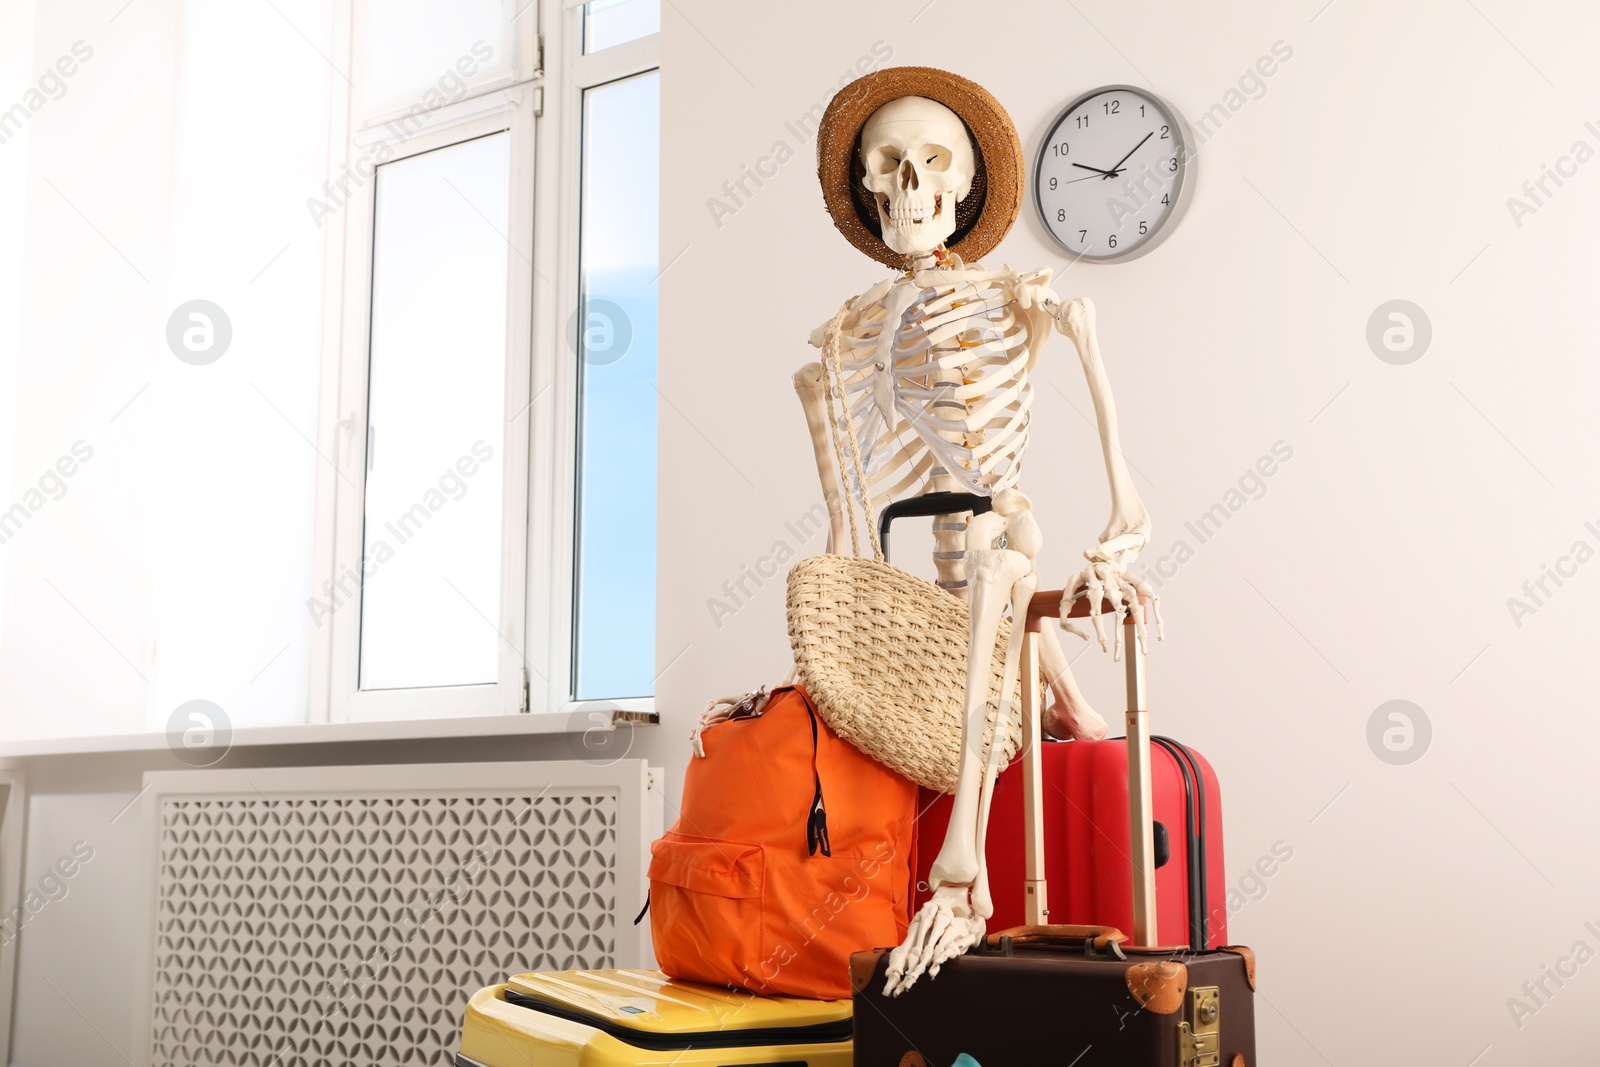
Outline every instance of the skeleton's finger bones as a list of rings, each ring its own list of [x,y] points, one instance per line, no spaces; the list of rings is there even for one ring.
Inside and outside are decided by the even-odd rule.
[[[1141,653],[1148,653],[1147,626],[1139,595],[1139,591],[1128,576],[1124,574],[1121,579],[1122,592],[1129,612],[1134,622],[1136,636]]]
[[[1091,565],[1084,573],[1086,589],[1089,600],[1089,617],[1103,652],[1109,648],[1102,620],[1101,611],[1105,589],[1095,565]]]

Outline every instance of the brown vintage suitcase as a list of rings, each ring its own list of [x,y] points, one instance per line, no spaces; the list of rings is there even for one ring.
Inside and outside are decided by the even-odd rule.
[[[1134,937],[1108,927],[1047,926],[1040,804],[1042,785],[1036,739],[1040,736],[1037,652],[1034,638],[1043,620],[1060,613],[1060,593],[1039,593],[1030,606],[1022,656],[1027,917],[1031,924],[992,935],[976,951],[946,962],[936,977],[924,976],[897,998],[883,996],[888,950],[859,953],[852,958],[856,1067],[952,1067],[964,1053],[982,1067],[1256,1067],[1253,998],[1256,960],[1244,946],[1194,954],[1187,946],[1155,947],[1154,833],[1151,821],[1150,738],[1144,688],[1144,657],[1137,647],[1131,617],[1126,623],[1127,717]],[[1068,606],[1074,616],[1087,613],[1082,601]]]

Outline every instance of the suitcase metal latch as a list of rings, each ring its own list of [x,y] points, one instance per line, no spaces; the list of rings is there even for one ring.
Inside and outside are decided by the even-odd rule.
[[[1185,1003],[1184,1018],[1179,1025],[1181,1067],[1219,1067],[1221,1062],[1220,1045],[1220,990],[1218,986],[1192,987]]]

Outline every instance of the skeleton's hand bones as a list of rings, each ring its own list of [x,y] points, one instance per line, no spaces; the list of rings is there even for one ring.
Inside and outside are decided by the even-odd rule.
[[[1120,660],[1123,654],[1124,636],[1123,622],[1131,615],[1141,651],[1148,652],[1146,615],[1140,602],[1141,596],[1147,598],[1156,623],[1158,639],[1164,639],[1164,622],[1160,614],[1159,597],[1145,580],[1128,572],[1119,557],[1126,553],[1113,551],[1107,554],[1106,546],[1084,551],[1089,564],[1070,578],[1064,588],[1069,599],[1086,595],[1090,605],[1090,619],[1102,650],[1108,650],[1108,639],[1104,628],[1102,606],[1110,603],[1114,614],[1114,660]],[[1088,635],[1070,623],[1064,611],[1060,622],[1064,629],[1086,640]]]

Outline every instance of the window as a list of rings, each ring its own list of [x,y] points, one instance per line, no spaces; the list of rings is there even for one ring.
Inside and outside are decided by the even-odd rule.
[[[500,132],[382,165],[376,170],[365,492],[359,686],[367,690],[495,683],[497,673],[496,637],[471,614],[498,615],[501,518],[501,433],[506,355],[507,261],[509,133]]]
[[[581,391],[576,684],[578,699],[650,696],[654,673],[656,462],[656,287],[659,223],[659,72],[648,72],[611,82],[585,91],[581,234],[580,357]]]
[[[658,33],[660,29],[660,0],[594,0],[585,5],[584,24],[584,53],[593,53]]]
[[[516,20],[508,19],[503,0],[384,0],[364,7],[361,34],[361,111],[368,119],[406,111],[434,89],[443,100],[516,81],[516,57],[511,46],[521,18],[535,19],[532,7]]]
[[[586,5],[478,0],[442,5],[423,0],[357,0],[348,33],[351,136],[330,206],[343,212],[330,245],[340,348],[326,439],[337,441],[336,461],[320,487],[327,534],[312,718],[343,721],[585,709],[584,701],[639,708],[654,692],[657,203],[659,152],[658,0],[597,0]]]

